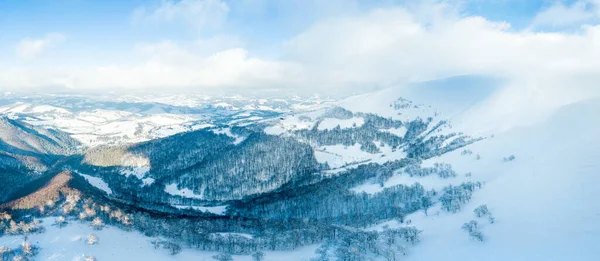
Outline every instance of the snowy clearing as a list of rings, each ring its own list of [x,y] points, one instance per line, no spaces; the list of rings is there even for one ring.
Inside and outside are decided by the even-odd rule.
[[[83,177],[93,186],[105,192],[110,195],[111,193],[112,195],[112,191],[109,186],[109,185],[100,178],[91,176],[89,175],[78,173],[77,174],[82,176]]]
[[[177,184],[169,184],[165,186],[165,190],[163,190],[169,194],[176,196],[180,196],[186,198],[203,199],[204,197],[205,196],[196,194],[191,190],[186,188],[180,189],[179,189]]]

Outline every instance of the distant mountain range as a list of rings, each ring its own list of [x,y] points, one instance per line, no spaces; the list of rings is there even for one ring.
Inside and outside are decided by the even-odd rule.
[[[141,142],[216,125],[231,124],[241,125],[278,116],[283,114],[314,110],[328,105],[332,99],[290,97],[284,98],[251,98],[238,96],[226,97],[216,97],[192,95],[180,96],[159,96],[135,97],[131,96],[111,97],[85,96],[42,96],[18,97],[0,96],[0,113],[8,117],[34,125],[57,129],[66,132],[87,147]]]

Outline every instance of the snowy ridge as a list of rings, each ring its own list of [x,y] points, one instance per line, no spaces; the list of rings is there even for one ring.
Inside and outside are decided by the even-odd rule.
[[[591,199],[600,196],[593,184],[600,182],[600,176],[596,174],[600,167],[595,159],[599,154],[600,134],[596,131],[600,126],[597,121],[589,122],[590,117],[600,108],[600,100],[591,100],[562,108],[542,124],[499,133],[493,138],[473,144],[467,148],[481,156],[478,161],[474,155],[462,155],[458,150],[425,163],[440,162],[451,163],[459,172],[471,172],[474,179],[486,181],[486,185],[460,213],[452,215],[444,213],[427,217],[419,212],[410,217],[414,224],[424,230],[423,244],[417,247],[418,254],[411,256],[409,260],[431,260],[439,257],[439,253],[431,249],[454,249],[443,254],[447,260],[464,260],[482,256],[487,260],[593,260],[600,252],[589,244],[600,238],[600,230],[598,226],[599,204]],[[498,221],[481,229],[487,239],[482,243],[473,242],[460,228],[462,224],[474,218],[473,209],[485,203]],[[512,154],[516,156],[514,161],[506,162],[503,158]],[[562,235],[548,237],[548,230],[554,235]],[[550,151],[547,144],[552,144]]]

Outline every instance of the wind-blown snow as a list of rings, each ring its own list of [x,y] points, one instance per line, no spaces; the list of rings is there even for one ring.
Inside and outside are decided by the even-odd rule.
[[[105,192],[110,195],[111,193],[112,195],[112,191],[109,186],[109,185],[100,178],[91,176],[89,175],[78,173],[80,175],[86,179],[91,185]]]

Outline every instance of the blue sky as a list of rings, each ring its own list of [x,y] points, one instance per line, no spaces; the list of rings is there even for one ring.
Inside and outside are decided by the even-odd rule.
[[[400,82],[444,77],[468,73],[504,74],[502,65],[489,64],[483,59],[486,55],[474,56],[471,60],[480,63],[466,69],[456,61],[440,63],[439,68],[428,71],[417,62],[435,51],[450,59],[457,54],[443,52],[438,46],[409,49],[429,45],[416,42],[445,37],[459,46],[467,45],[468,38],[460,30],[473,30],[473,35],[492,33],[508,38],[517,37],[528,39],[544,33],[567,37],[566,42],[577,41],[577,37],[590,35],[588,27],[597,25],[598,9],[596,0],[579,0],[557,1],[490,0],[404,1],[382,0],[149,0],[118,1],[114,0],[6,0],[0,2],[0,69],[9,70],[0,76],[0,88],[8,89],[56,86],[77,90],[109,88],[152,88],[152,82],[140,79],[163,72],[174,80],[157,79],[160,86],[169,85],[194,89],[267,86],[271,88],[299,87],[307,85],[343,89],[347,86],[383,86]],[[394,76],[392,57],[404,58],[403,51],[423,55],[409,59],[401,65],[421,69]],[[122,79],[95,84],[97,78]],[[515,57],[522,50],[506,49]],[[193,71],[183,72],[192,67],[202,76],[195,76]],[[521,62],[500,60],[491,57],[505,64]],[[379,36],[383,41],[366,41]],[[371,72],[371,67],[388,73]],[[498,48],[486,41],[486,48]],[[415,42],[414,46],[403,46],[407,42]],[[360,42],[356,49],[352,49],[356,41]],[[364,69],[355,64],[366,64]],[[386,39],[392,42],[382,46]],[[403,32],[411,28],[410,35]]]
[[[18,40],[21,38],[42,35],[48,32],[61,32],[81,41],[102,41],[103,45],[119,47],[132,41],[150,41],[165,38],[182,38],[191,37],[188,28],[179,27],[141,28],[132,24],[132,12],[140,6],[160,6],[160,1],[130,0],[126,1],[116,0],[6,0],[0,2],[0,30],[4,33],[0,35],[2,41]],[[383,8],[397,4],[401,4],[405,1],[358,1],[352,4],[346,4],[354,1],[331,1],[345,4],[313,4],[301,0],[259,1],[230,0],[226,2],[230,8],[230,13],[224,30],[243,35],[244,37],[260,43],[265,39],[269,41],[282,41],[303,30],[316,20],[324,17],[374,8]],[[527,26],[538,12],[554,2],[545,0],[473,0],[460,4],[463,14],[480,15],[498,21],[507,21],[517,28]],[[562,1],[567,4],[573,1]]]

